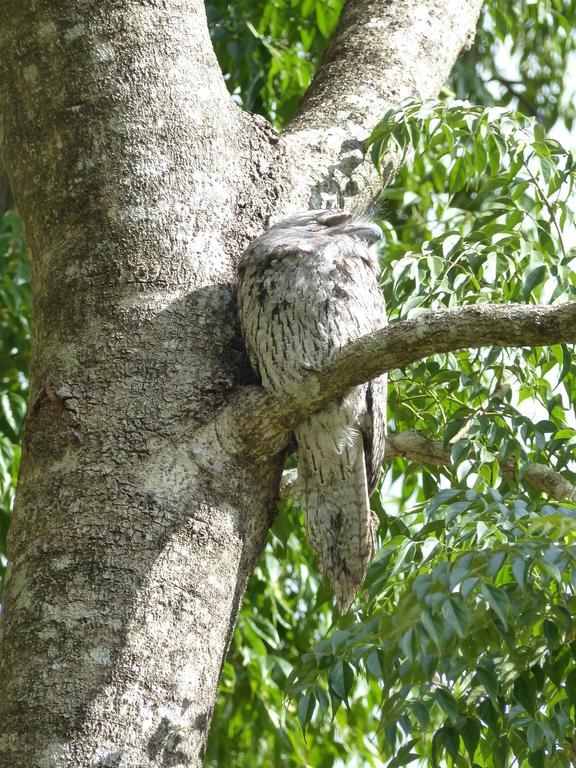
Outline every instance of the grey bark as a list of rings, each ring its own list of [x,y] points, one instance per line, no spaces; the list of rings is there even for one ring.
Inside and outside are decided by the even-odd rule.
[[[449,467],[451,463],[451,451],[446,449],[441,441],[431,440],[416,430],[409,430],[388,437],[385,460],[389,461],[396,457],[401,456],[418,463]],[[520,477],[513,460],[501,464],[501,470],[504,475],[518,479],[523,482],[559,501],[573,501],[576,496],[576,486],[558,472],[546,465],[534,462],[526,462]]]
[[[404,457],[416,463],[450,467],[451,463],[451,451],[445,447],[441,441],[432,440],[416,430],[409,430],[388,437],[385,461],[389,461],[400,456]],[[503,475],[519,480],[546,494],[558,501],[573,501],[576,496],[576,486],[558,472],[546,465],[534,462],[527,462],[519,474],[517,470],[516,463],[512,460],[501,463],[500,467]],[[283,476],[282,485],[286,483]]]
[[[237,441],[232,422],[213,418],[235,389],[249,381],[249,371],[238,333],[234,299],[234,273],[238,255],[271,216],[320,203],[329,205],[371,195],[377,186],[358,144],[397,95],[434,96],[475,25],[480,1],[430,0],[414,1],[354,0],[359,14],[345,12],[338,35],[360,40],[381,63],[366,79],[362,70],[344,64],[336,79],[349,89],[320,87],[340,55],[333,49],[318,77],[316,90],[282,138],[262,120],[242,114],[229,98],[209,41],[202,0],[153,2],[102,0],[7,0],[0,29],[3,65],[0,75],[0,164],[5,168],[23,221],[30,253],[34,302],[32,391],[18,496],[9,543],[10,570],[6,588],[0,654],[0,764],[16,768],[201,765],[220,671],[243,591],[274,513],[282,460],[275,453],[256,461],[228,450]]]

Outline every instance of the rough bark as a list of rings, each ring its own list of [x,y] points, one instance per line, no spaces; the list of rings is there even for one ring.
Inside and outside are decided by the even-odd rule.
[[[249,185],[257,201],[266,201],[266,180],[257,171],[253,150],[266,132],[250,123],[230,101],[210,45],[202,3],[79,2],[31,3],[17,1],[8,11],[0,33],[8,67],[2,82],[3,148],[12,186],[23,218],[30,255],[34,298],[32,390],[19,491],[9,543],[10,570],[5,596],[1,665],[0,764],[14,766],[150,766],[200,763],[220,669],[244,587],[264,540],[275,503],[279,458],[256,468],[218,454],[216,446],[199,457],[177,444],[183,420],[192,432],[222,403],[227,390],[242,383],[247,371],[233,312],[238,198]],[[151,455],[156,458],[156,474],[149,473]]]
[[[258,461],[230,452],[229,424],[213,419],[233,390],[250,379],[235,319],[234,266],[241,250],[273,214],[317,204],[333,204],[373,194],[377,183],[361,156],[360,143],[397,95],[434,96],[473,29],[481,2],[354,0],[355,13],[344,13],[339,32],[381,59],[368,76],[350,63],[345,44],[329,53],[309,100],[284,138],[262,120],[242,114],[229,99],[210,44],[202,0],[123,0],[8,0],[0,29],[3,65],[0,75],[1,158],[23,220],[30,252],[34,298],[32,392],[18,497],[9,543],[10,571],[6,588],[0,663],[0,764],[16,768],[201,765],[220,670],[245,584],[262,546],[275,505],[281,465],[278,454]],[[348,91],[327,88],[340,55],[346,62],[335,80],[348,83]],[[349,93],[359,94],[352,112]]]
[[[338,25],[318,72],[285,136],[289,148],[294,148],[307,161],[294,180],[295,190],[303,185],[308,196],[306,207],[343,207],[352,202],[371,201],[382,183],[369,160],[363,156],[363,143],[390,106],[407,97],[429,98],[437,95],[461,50],[471,45],[482,0],[472,0],[464,3],[453,0],[408,0],[389,2],[385,0],[363,0],[346,3]],[[388,180],[399,168],[399,153],[390,153],[382,165],[382,174]]]

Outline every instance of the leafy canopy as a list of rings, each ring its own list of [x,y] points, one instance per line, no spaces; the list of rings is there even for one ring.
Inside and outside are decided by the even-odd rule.
[[[28,391],[27,377],[30,349],[30,294],[27,265],[19,218],[12,212],[6,212],[0,219],[0,588],[3,582],[6,564],[6,538],[16,485],[20,455],[19,443],[25,414]]]

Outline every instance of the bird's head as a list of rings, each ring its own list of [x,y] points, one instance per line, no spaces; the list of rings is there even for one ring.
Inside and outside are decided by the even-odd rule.
[[[357,248],[362,245],[368,253],[369,248],[383,236],[380,227],[364,216],[336,209],[319,209],[296,213],[275,223],[264,233],[253,241],[244,254],[240,263],[241,267],[262,262],[274,257],[291,254],[321,253],[324,248],[336,243],[343,248]]]

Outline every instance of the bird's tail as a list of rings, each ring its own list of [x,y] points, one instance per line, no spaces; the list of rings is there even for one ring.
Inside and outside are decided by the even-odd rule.
[[[364,580],[369,564],[374,556],[374,546],[364,452],[361,435],[357,433],[352,443],[344,451],[330,457],[332,470],[322,472],[322,466],[317,466],[319,460],[307,451],[305,442],[299,437],[299,475],[302,485],[302,504],[304,509],[309,540],[317,552],[320,568],[331,584],[339,609],[343,613],[348,609]],[[338,466],[334,466],[334,458],[338,458]]]

